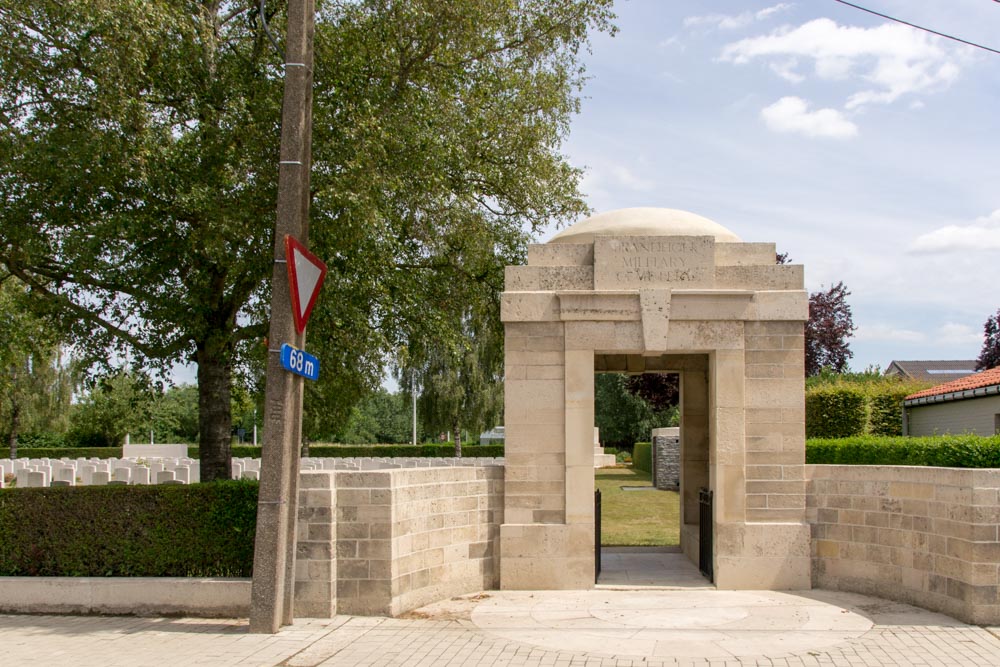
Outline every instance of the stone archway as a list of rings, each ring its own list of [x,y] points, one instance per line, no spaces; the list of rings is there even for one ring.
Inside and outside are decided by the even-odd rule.
[[[506,431],[505,513],[501,533],[501,587],[508,589],[582,589],[594,586],[593,468],[594,370],[681,371],[688,398],[683,409],[682,458],[682,548],[689,557],[697,558],[697,489],[705,485],[714,491],[714,567],[716,586],[727,589],[806,589],[810,587],[810,534],[805,518],[803,324],[809,313],[801,265],[776,265],[774,243],[745,243],[722,226],[694,214],[666,209],[626,209],[584,219],[545,244],[530,246],[527,266],[508,267],[501,309],[506,339],[505,427]]]

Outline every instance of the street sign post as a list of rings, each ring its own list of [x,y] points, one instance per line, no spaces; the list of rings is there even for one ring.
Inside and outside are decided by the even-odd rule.
[[[281,346],[280,351],[280,359],[283,368],[291,372],[304,377],[310,380],[316,381],[319,377],[320,363],[317,357],[286,343]]]

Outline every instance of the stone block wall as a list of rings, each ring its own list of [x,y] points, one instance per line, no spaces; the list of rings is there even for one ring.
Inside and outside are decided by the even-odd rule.
[[[419,606],[460,594],[498,588],[499,584],[499,532],[503,517],[503,468],[499,466],[421,468],[337,473],[337,611],[342,614],[394,616]]]
[[[808,512],[812,527],[813,585],[822,588],[858,592],[906,602],[954,616],[966,622],[987,625],[1000,624],[1000,596],[998,592],[1000,560],[1000,470],[979,470],[940,468],[811,465],[804,468],[808,483]]]
[[[330,618],[336,614],[337,562],[335,555],[336,532],[335,489],[335,475],[331,472],[302,471],[299,476],[296,554],[295,615],[303,617]]]
[[[651,435],[653,466],[653,483],[656,488],[667,490],[678,490],[680,486],[681,467],[680,462],[680,442],[679,427],[669,427],[667,428],[653,429]]]

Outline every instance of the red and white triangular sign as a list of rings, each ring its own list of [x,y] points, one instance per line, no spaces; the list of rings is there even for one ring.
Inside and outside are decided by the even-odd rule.
[[[299,334],[303,333],[315,303],[327,270],[325,263],[307,250],[303,244],[290,235],[285,235],[286,259],[289,278],[293,316],[296,330]]]

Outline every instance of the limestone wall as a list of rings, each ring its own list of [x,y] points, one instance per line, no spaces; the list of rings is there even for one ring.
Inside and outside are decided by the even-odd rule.
[[[396,615],[428,603],[464,593],[498,588],[499,582],[498,538],[503,516],[503,468],[499,466],[424,468],[336,473],[336,501],[337,613],[361,615]]]
[[[1000,470],[979,470],[940,468],[811,465],[804,468],[808,484],[808,512],[813,531],[812,556],[814,585],[821,588],[858,592],[893,599],[940,611],[970,623],[993,625],[1000,623],[1000,597],[998,593],[1000,558]]]

